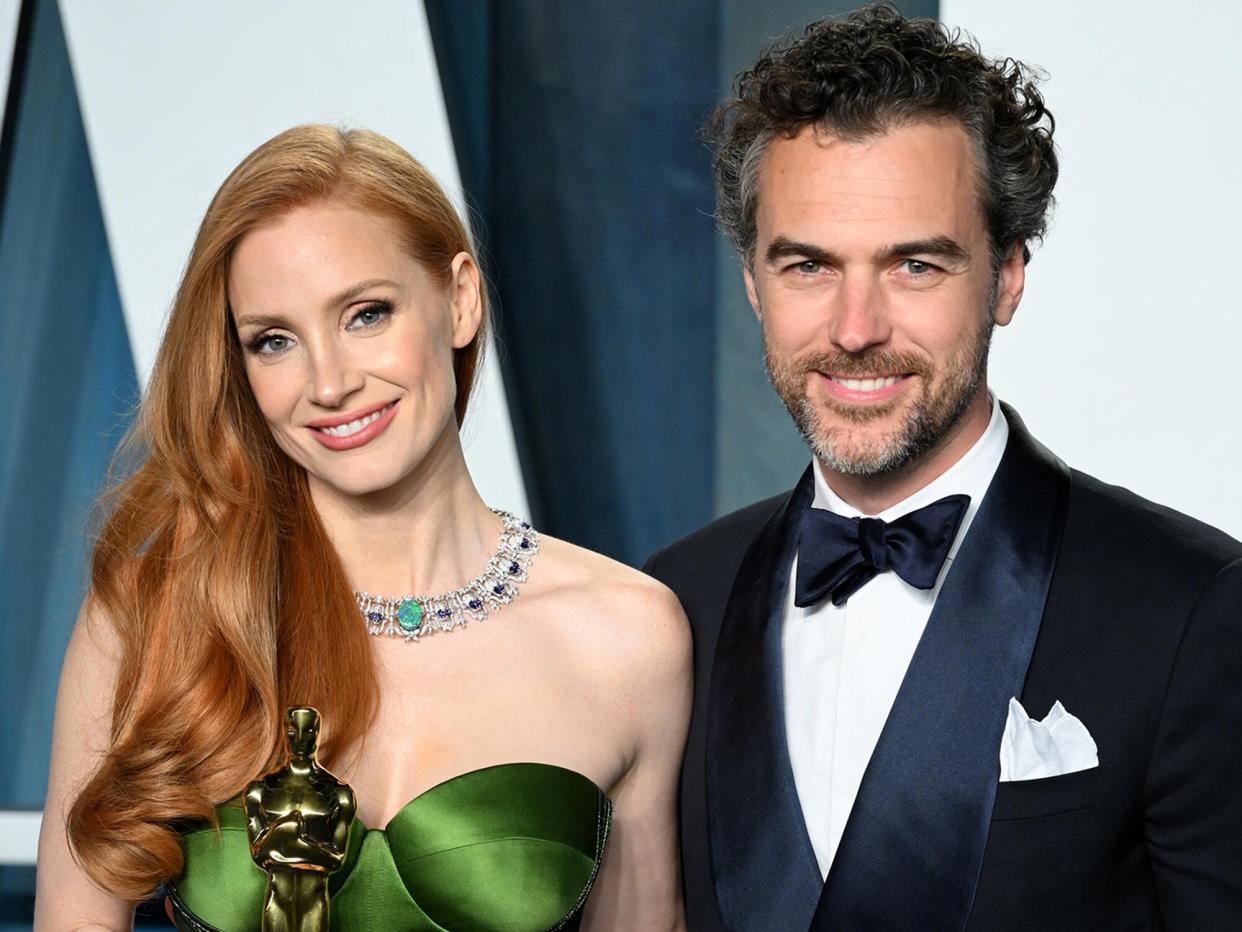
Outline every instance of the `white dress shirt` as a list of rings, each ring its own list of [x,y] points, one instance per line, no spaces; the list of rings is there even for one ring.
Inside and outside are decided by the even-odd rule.
[[[889,522],[950,494],[969,494],[971,502],[933,590],[917,590],[891,571],[877,575],[839,607],[827,600],[803,609],[794,605],[797,558],[791,566],[782,633],[784,712],[788,752],[808,834],[822,875],[827,876],[865,771],[944,580],[1004,453],[1008,435],[1007,423],[993,395],[991,419],[982,436],[961,459],[931,483],[875,517]],[[812,507],[826,509],[849,518],[863,514],[840,499],[829,487],[818,465],[814,464],[815,493]]]

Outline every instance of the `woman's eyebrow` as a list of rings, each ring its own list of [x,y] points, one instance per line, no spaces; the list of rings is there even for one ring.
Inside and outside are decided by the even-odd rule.
[[[264,327],[280,327],[287,328],[290,326],[287,319],[279,315],[246,315],[238,318],[235,325],[239,328],[251,326]]]
[[[335,308],[348,303],[371,288],[384,286],[396,288],[400,287],[398,283],[389,279],[375,278],[362,281],[348,287],[327,302],[327,307]],[[289,328],[291,325],[288,319],[278,314],[238,316],[236,324],[238,328],[251,326],[266,327],[280,327]]]
[[[400,287],[397,282],[382,278],[374,278],[359,282],[345,289],[329,301],[329,305],[334,307],[346,304],[361,294],[372,288],[384,286],[396,288]]]

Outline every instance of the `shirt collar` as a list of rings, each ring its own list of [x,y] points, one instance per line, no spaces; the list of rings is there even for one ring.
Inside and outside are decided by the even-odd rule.
[[[889,522],[951,494],[967,494],[970,498],[970,503],[949,556],[954,556],[986,492],[1003,456],[1009,433],[1008,424],[995,395],[988,393],[991,400],[991,416],[985,431],[966,453],[947,470],[931,482],[904,499],[874,516]],[[815,461],[813,468],[815,491],[812,507],[825,509],[846,517],[864,517],[863,513],[843,500],[829,487],[819,463]]]

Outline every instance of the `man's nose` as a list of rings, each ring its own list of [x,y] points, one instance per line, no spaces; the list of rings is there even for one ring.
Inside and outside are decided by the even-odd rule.
[[[311,377],[310,390],[311,400],[319,406],[331,408],[338,407],[348,396],[362,387],[364,382],[363,374],[342,348],[329,344],[318,348],[311,354]]]
[[[887,342],[891,336],[891,325],[883,291],[873,279],[868,276],[859,275],[845,278],[833,296],[829,329],[830,340],[842,350],[852,354],[859,353],[871,347]]]

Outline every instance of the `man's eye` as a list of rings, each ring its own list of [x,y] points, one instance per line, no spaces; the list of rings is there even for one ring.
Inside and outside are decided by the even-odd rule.
[[[805,260],[793,266],[794,270],[802,274],[812,275],[818,273],[822,267],[820,262],[816,260]]]
[[[903,263],[907,272],[913,275],[924,275],[936,270],[936,267],[929,263],[920,260],[908,259]]]

